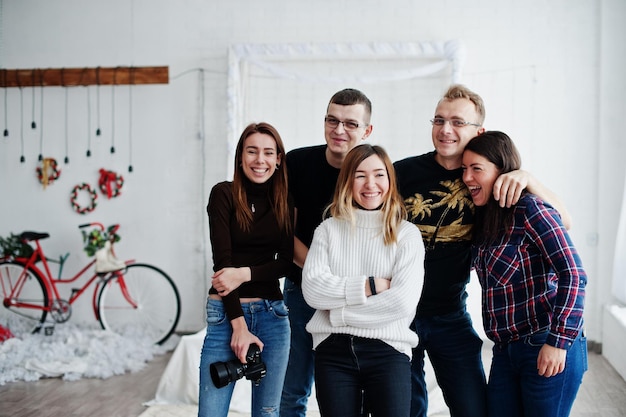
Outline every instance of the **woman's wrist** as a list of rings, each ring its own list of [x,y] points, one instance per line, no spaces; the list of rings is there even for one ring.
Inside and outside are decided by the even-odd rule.
[[[376,295],[377,293],[376,288],[376,284],[374,276],[369,276],[368,279],[371,295]]]
[[[246,266],[247,267],[240,267],[239,269],[241,273],[241,277],[242,277],[241,283],[248,282],[252,281],[251,277],[252,273],[251,272],[251,268]]]

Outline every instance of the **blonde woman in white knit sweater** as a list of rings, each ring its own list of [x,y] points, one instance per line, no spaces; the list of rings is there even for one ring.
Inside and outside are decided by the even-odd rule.
[[[411,349],[418,344],[417,335],[408,328],[414,317],[423,282],[424,248],[419,230],[407,220],[404,205],[397,191],[393,165],[384,149],[378,146],[360,145],[349,152],[341,168],[333,200],[327,211],[330,216],[316,230],[303,270],[302,289],[306,302],[317,310],[306,328],[312,335],[315,352],[315,382],[318,402],[322,416],[360,417],[363,403],[373,417],[391,416],[398,417],[410,416],[410,371]]]

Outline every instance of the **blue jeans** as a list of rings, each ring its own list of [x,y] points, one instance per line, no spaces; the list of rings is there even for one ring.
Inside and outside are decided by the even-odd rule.
[[[291,347],[282,395],[280,417],[305,417],[308,399],[311,393],[314,376],[314,352],[312,346],[312,337],[304,328],[313,315],[315,310],[306,303],[302,294],[301,287],[290,280],[285,278],[284,291],[285,304],[289,310],[291,333]]]
[[[264,300],[242,304],[245,319],[250,331],[265,344],[260,358],[266,365],[266,375],[257,386],[251,382],[252,386],[251,417],[279,416],[280,399],[289,352],[290,329],[287,308],[282,300]],[[207,299],[207,330],[202,349],[200,363],[200,379],[198,417],[227,417],[228,411],[234,388],[234,382],[222,388],[216,388],[210,376],[210,363],[237,360],[230,347],[232,328],[224,309],[222,301]]]
[[[445,401],[450,411],[451,417],[483,417],[487,416],[486,395],[486,382],[481,355],[482,341],[473,328],[470,315],[464,310],[445,315],[415,319],[412,326],[419,336],[419,345],[413,349],[412,370],[411,374],[412,386],[411,417],[427,417],[428,395],[424,371],[424,356],[427,352],[435,373],[437,381],[442,390]]]
[[[565,369],[562,373],[548,378],[539,375],[537,369],[537,360],[539,352],[547,337],[548,332],[542,332],[505,345],[496,344],[493,349],[493,357],[487,391],[488,397],[489,415],[493,416],[528,417],[568,417],[581,383],[583,375],[587,368],[587,349],[585,336],[579,335],[567,352]]]
[[[316,348],[315,367],[315,387],[321,415],[326,416],[359,417],[363,415],[363,394],[365,394],[367,408],[372,417],[408,417],[410,410],[410,360],[408,356],[396,350],[383,341],[333,333]]]

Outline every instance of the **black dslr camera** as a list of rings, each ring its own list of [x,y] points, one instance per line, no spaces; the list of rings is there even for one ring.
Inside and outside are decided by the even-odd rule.
[[[230,383],[238,380],[245,376],[249,380],[253,381],[255,385],[259,385],[260,381],[266,374],[266,364],[262,361],[260,347],[256,344],[251,344],[246,356],[247,363],[240,363],[238,359],[234,359],[226,362],[216,362],[210,365],[210,370],[212,381],[217,388],[222,388]]]

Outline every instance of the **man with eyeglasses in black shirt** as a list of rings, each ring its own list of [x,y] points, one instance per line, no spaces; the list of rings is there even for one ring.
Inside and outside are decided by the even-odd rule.
[[[331,97],[324,120],[324,132],[326,144],[295,149],[287,153],[286,159],[289,181],[289,190],[294,200],[296,213],[293,272],[285,279],[284,294],[285,303],[288,307],[291,329],[291,350],[282,395],[280,417],[305,417],[308,399],[310,395],[314,378],[314,354],[311,335],[304,328],[315,312],[304,300],[301,288],[301,278],[302,268],[315,230],[322,220],[323,212],[332,199],[341,166],[348,152],[368,137],[374,129],[370,123],[371,113],[371,102],[361,91],[351,88],[339,91]]]
[[[413,326],[419,337],[419,345],[413,350],[412,369],[412,394],[411,417],[427,417],[428,395],[424,372],[424,359],[427,352],[446,403],[450,410],[451,417],[486,417],[486,380],[481,357],[482,341],[474,329],[470,315],[466,310],[466,288],[470,275],[471,245],[474,207],[468,190],[462,181],[462,157],[464,149],[469,140],[484,132],[485,109],[481,96],[461,85],[452,85],[437,105],[432,123],[432,139],[435,150],[422,155],[407,158],[395,163],[398,186],[408,212],[408,219],[420,229],[426,250],[424,284]],[[502,207],[516,203],[525,188],[551,204],[560,212],[566,227],[570,224],[569,216],[557,197],[526,171],[518,170],[500,176],[494,185],[494,197]]]

